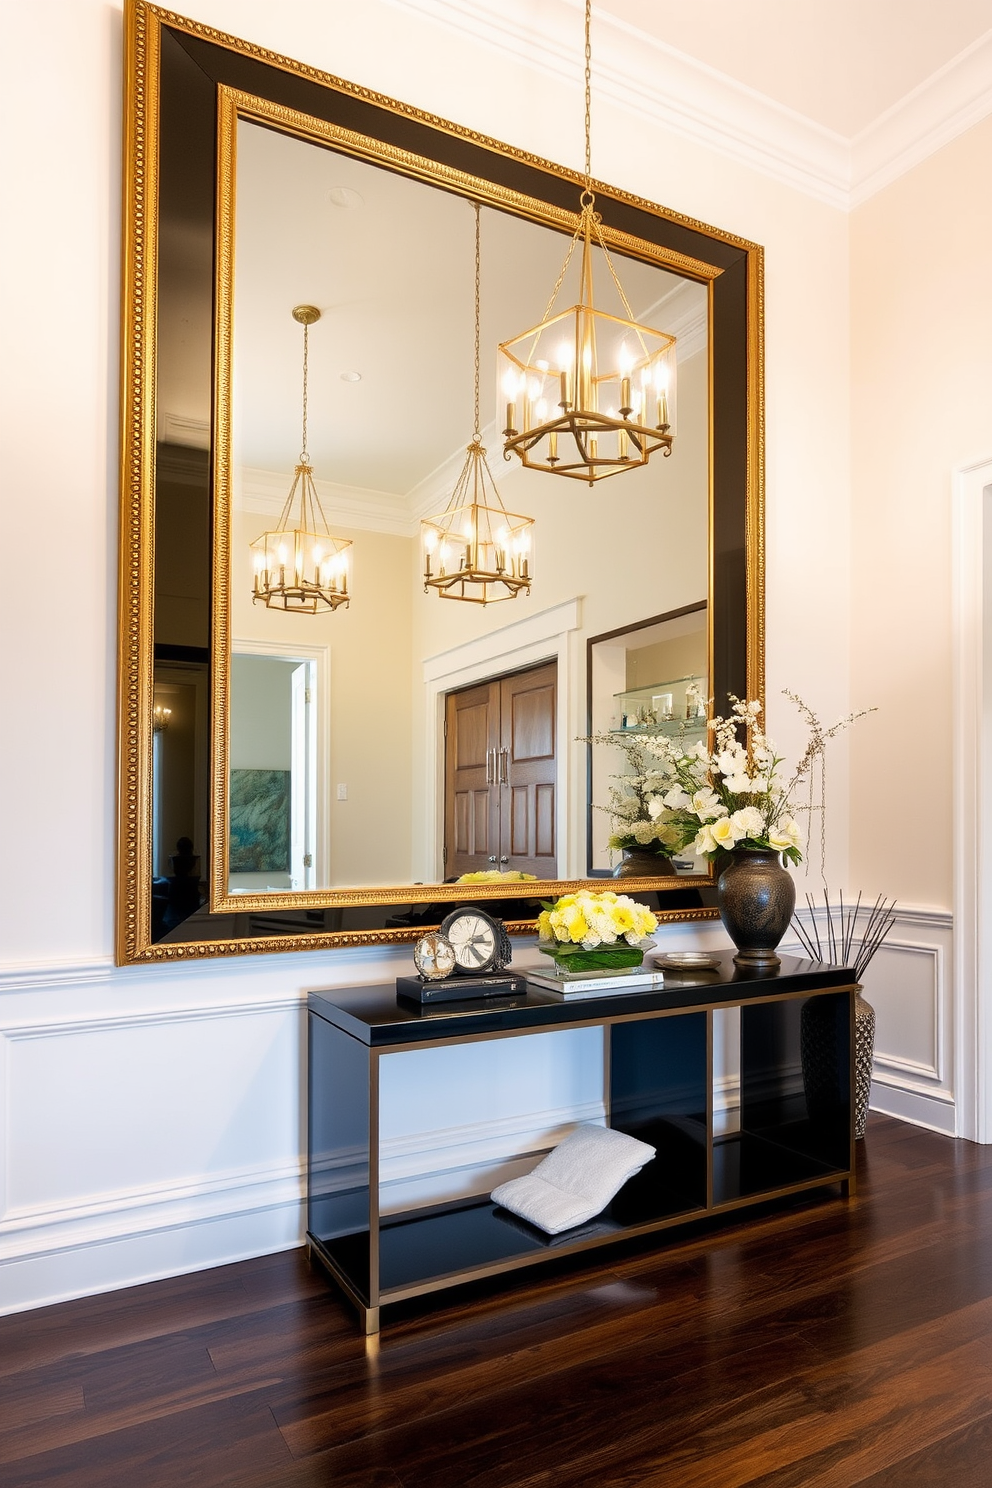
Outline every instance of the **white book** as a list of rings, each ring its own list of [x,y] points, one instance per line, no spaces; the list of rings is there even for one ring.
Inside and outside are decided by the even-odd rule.
[[[564,976],[526,969],[527,982],[541,989],[566,997],[575,997],[661,989],[664,985],[664,973],[660,971],[644,971],[638,967],[625,974],[606,971],[600,972],[582,972]]]

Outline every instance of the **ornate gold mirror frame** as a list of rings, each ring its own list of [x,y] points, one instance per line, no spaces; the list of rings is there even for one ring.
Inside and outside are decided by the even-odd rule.
[[[580,175],[138,0],[127,8],[122,397],[121,564],[120,568],[118,961],[124,963],[413,940],[467,894],[464,887],[442,883],[265,894],[233,900],[227,892],[226,813],[230,636],[227,591],[229,557],[231,280],[234,132],[239,116],[342,150],[567,233],[574,229]],[[212,880],[212,901],[164,934],[153,928],[153,849],[155,704],[156,499],[167,436],[156,425],[157,348],[177,332],[175,303],[162,288],[160,248],[180,217],[179,237],[215,290],[213,324],[192,351],[211,372],[211,456],[201,459],[204,500],[211,503],[204,564],[211,577],[212,619],[205,649],[192,647],[213,697],[210,713],[211,845],[204,877]],[[709,673],[718,709],[728,693],[762,697],[764,650],[762,251],[755,245],[596,182],[607,242],[621,253],[665,266],[708,286],[710,418]],[[545,879],[538,884],[475,886],[469,892],[521,931],[532,928],[535,901],[579,885]],[[713,918],[713,888],[697,877],[692,889],[627,878],[624,888],[655,893],[661,919]]]

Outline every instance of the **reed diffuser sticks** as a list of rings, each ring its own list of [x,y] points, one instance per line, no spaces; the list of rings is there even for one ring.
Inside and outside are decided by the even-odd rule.
[[[862,894],[860,890],[854,906],[844,905],[843,896],[839,895],[839,908],[831,906],[829,892],[824,891],[825,935],[821,938],[816,902],[810,894],[805,895],[810,916],[808,927],[796,913],[792,922],[806,951],[813,960],[853,967],[856,979],[860,982],[864,972],[891,929],[896,917],[896,902],[879,895],[872,907],[862,906]]]

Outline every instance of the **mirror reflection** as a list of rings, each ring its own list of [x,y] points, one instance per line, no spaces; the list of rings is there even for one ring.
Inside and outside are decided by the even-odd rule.
[[[699,872],[698,860],[686,854],[669,859],[655,854],[653,821],[636,779],[650,764],[636,748],[643,736],[659,734],[683,738],[688,745],[707,738],[709,683],[707,604],[704,599],[677,612],[647,620],[589,640],[588,647],[589,729],[590,746],[589,769],[589,849],[587,870],[591,876],[607,875],[690,876]]]
[[[557,480],[502,458],[505,393],[496,380],[496,347],[542,318],[569,240],[560,231],[486,207],[481,210],[481,434],[501,501],[534,521],[531,591],[499,605],[443,603],[424,584],[420,520],[447,507],[473,433],[474,208],[464,197],[242,119],[238,124],[233,338],[230,563],[231,638],[227,888],[230,895],[434,883],[477,872],[529,873],[541,878],[571,878],[606,869],[601,841],[587,841],[585,640],[695,605],[703,665],[643,657],[660,675],[643,680],[685,707],[679,679],[705,672],[708,563],[709,421],[707,287],[630,257],[618,263],[635,317],[676,336],[678,418],[671,455],[596,485]],[[304,302],[321,310],[308,338],[308,446],[318,497],[334,534],[350,542],[349,605],[310,616],[253,604],[252,543],[275,526],[290,489],[301,443],[301,330],[291,310]],[[163,843],[178,831],[178,810],[158,824]],[[641,687],[639,661],[614,691]],[[574,304],[579,288],[565,280],[560,304]],[[183,834],[202,841],[192,820]]]

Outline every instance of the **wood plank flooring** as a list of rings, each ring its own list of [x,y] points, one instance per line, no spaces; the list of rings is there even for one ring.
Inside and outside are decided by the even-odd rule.
[[[866,1144],[859,1144],[859,1192],[854,1200],[821,1199],[652,1248],[607,1252],[388,1312],[380,1341],[366,1348],[351,1311],[329,1282],[296,1251],[0,1320],[0,1485],[4,1488],[112,1488],[117,1485],[267,1488],[742,1488],[984,1488],[992,1482],[992,1151],[872,1115]]]

